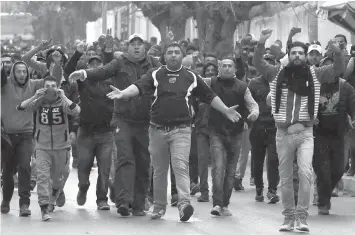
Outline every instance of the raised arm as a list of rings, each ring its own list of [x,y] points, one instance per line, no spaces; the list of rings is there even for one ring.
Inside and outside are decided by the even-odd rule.
[[[34,69],[39,73],[40,73],[42,77],[47,73],[47,68],[45,63],[37,61],[33,58],[37,53],[46,49],[50,46],[52,39],[50,39],[48,40],[42,41],[42,43],[36,47],[25,54],[22,58],[22,59],[26,64]]]
[[[70,115],[74,116],[79,115],[80,111],[81,111],[79,106],[75,103],[70,100],[70,99],[66,97],[63,90],[59,89],[58,88],[59,94],[59,96],[62,98],[63,102],[63,108],[64,112]]]
[[[65,64],[64,71],[64,76],[66,80],[68,79],[69,75],[75,71],[76,69],[77,64],[81,57],[83,53],[85,48],[85,44],[84,42],[80,42],[77,46],[76,50],[72,57],[71,57],[66,65]]]
[[[22,102],[21,103],[21,104],[17,106],[17,110],[22,111],[32,112],[38,109],[39,106],[42,102],[42,98],[44,94],[45,90],[43,88],[36,91],[35,95],[28,99]]]
[[[258,44],[254,53],[253,60],[253,64],[256,69],[262,74],[264,78],[267,78],[268,82],[270,82],[274,80],[276,75],[279,68],[279,65],[275,66],[271,65],[264,60],[263,56],[265,52],[265,43],[267,39],[271,36],[273,30],[267,29],[266,30],[262,30]]]
[[[334,63],[330,65],[326,66],[323,66],[318,68],[314,67],[318,81],[321,83],[329,83],[333,81],[344,73],[345,63],[344,56],[344,52],[340,50],[338,43],[333,39],[329,41],[329,50],[333,52],[334,56]]]

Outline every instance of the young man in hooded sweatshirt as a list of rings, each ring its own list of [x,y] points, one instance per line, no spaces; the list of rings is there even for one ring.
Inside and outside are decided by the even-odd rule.
[[[275,66],[268,64],[262,57],[264,53],[266,40],[271,36],[272,30],[268,29],[262,31],[260,37],[253,59],[253,63],[256,68],[270,84],[270,88],[272,112],[277,130],[276,137],[276,145],[279,161],[279,172],[281,183],[281,200],[284,208],[283,213],[285,219],[279,231],[292,231],[296,220],[296,230],[308,232],[309,228],[307,224],[308,210],[310,202],[310,193],[312,182],[312,159],[314,147],[313,130],[313,126],[316,122],[320,97],[320,89],[321,83],[325,83],[333,81],[343,72],[344,62],[342,54],[334,39],[329,42],[329,47],[334,53],[334,64],[318,68],[314,66],[308,66],[306,62],[307,49],[304,43],[299,42],[295,42],[290,46],[288,54],[289,64],[285,66],[279,64]],[[299,181],[298,201],[297,206],[295,206],[292,171],[295,154],[296,153],[297,158]]]
[[[24,110],[32,113],[36,110],[36,129],[35,133],[36,143],[36,159],[37,185],[38,201],[41,208],[42,216],[42,220],[45,221],[52,219],[49,214],[48,207],[53,207],[64,185],[65,175],[67,171],[67,165],[70,160],[70,152],[71,144],[69,138],[69,132],[68,115],[78,115],[81,108],[66,97],[63,90],[59,89],[55,78],[51,76],[47,76],[44,80],[44,88],[37,90],[34,96],[22,102],[17,108],[19,111]],[[52,189],[50,193],[50,185],[52,181]]]
[[[14,157],[8,160],[3,167],[3,199],[1,205],[1,214],[7,214],[10,210],[10,203],[14,189],[14,184],[13,175],[16,174],[16,169],[18,169],[18,177],[19,183],[18,190],[19,196],[20,216],[28,216],[32,214],[29,209],[30,201],[30,188],[31,168],[30,164],[33,147],[33,130],[34,126],[32,113],[23,113],[16,110],[16,104],[33,96],[39,88],[43,88],[44,80],[30,80],[27,64],[23,62],[18,62],[13,65],[9,78],[1,78],[1,116],[5,134],[8,134],[13,148]],[[60,56],[54,56],[54,61],[53,74],[56,77],[58,84],[62,76],[61,70],[58,70],[61,58]],[[4,154],[3,158],[9,158],[8,154]]]

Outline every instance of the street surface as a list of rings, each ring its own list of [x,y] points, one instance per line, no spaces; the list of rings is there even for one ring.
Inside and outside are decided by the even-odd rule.
[[[258,203],[254,201],[255,191],[249,184],[249,172],[245,175],[244,185],[246,190],[242,192],[233,192],[230,208],[233,213],[233,217],[222,217],[216,218],[209,215],[212,207],[212,202],[206,203],[197,202],[198,194],[192,197],[192,203],[195,208],[195,214],[187,223],[180,222],[177,209],[169,206],[165,217],[161,220],[151,220],[147,217],[133,217],[123,218],[118,215],[113,203],[109,202],[111,206],[111,211],[97,211],[96,206],[96,187],[97,169],[93,169],[91,173],[91,186],[89,190],[87,203],[83,206],[78,206],[76,202],[77,186],[77,170],[73,169],[65,187],[66,203],[61,209],[57,207],[52,215],[52,221],[42,223],[40,209],[38,205],[36,189],[32,192],[31,203],[32,216],[28,218],[19,218],[17,189],[11,203],[11,210],[9,214],[1,216],[1,235],[88,235],[195,235],[260,235],[279,235],[278,229],[283,221],[281,204],[271,205],[264,203]],[[310,234],[321,235],[355,235],[355,198],[345,195],[338,198],[332,198],[332,210],[330,216],[318,216],[316,206],[310,206],[310,215],[308,221],[310,228]],[[295,232],[287,234],[295,234]]]

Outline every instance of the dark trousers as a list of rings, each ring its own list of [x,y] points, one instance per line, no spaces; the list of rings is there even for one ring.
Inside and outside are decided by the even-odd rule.
[[[8,135],[12,145],[12,149],[9,147],[3,156],[4,159],[2,168],[3,172],[3,200],[9,202],[11,201],[14,190],[14,180],[13,176],[18,172],[18,193],[20,198],[19,203],[20,206],[25,204],[30,206],[30,198],[31,194],[30,192],[31,166],[30,164],[31,160],[31,156],[33,152],[33,138],[32,133],[22,133],[20,134],[10,134]]]
[[[234,184],[234,179],[237,165],[241,148],[241,144],[242,134],[228,135],[221,135],[212,130],[211,129],[210,136],[210,141],[212,161],[212,169],[213,197],[213,207],[216,206],[227,207],[229,204],[232,191]]]
[[[209,191],[208,178],[208,168],[210,156],[211,155],[210,150],[210,139],[208,131],[197,131],[197,138],[196,136],[197,141],[197,145],[198,165],[198,171],[200,179],[200,192],[203,193],[208,193]]]
[[[315,172],[317,176],[318,202],[318,206],[327,206],[330,202],[332,192],[339,181],[342,177],[344,172],[344,137],[333,135],[325,135],[318,133],[315,134],[314,148],[314,152],[313,165]]]
[[[191,145],[189,159],[189,170],[190,182],[193,183],[198,184],[199,171],[198,166],[198,156],[197,141],[196,128],[192,128],[191,139]]]
[[[80,127],[78,132],[77,143],[77,147],[79,158],[78,170],[79,188],[85,191],[89,188],[90,184],[89,178],[90,174],[94,161],[95,155],[97,160],[98,168],[98,175],[96,189],[97,203],[100,201],[107,201],[107,197],[109,182],[109,176],[111,164],[112,151],[113,145],[113,133],[111,132],[95,133],[86,131],[86,130]]]
[[[253,164],[252,166],[254,169],[255,184],[256,188],[264,188],[263,177],[263,170],[266,152],[268,153],[267,162],[268,191],[274,191],[276,192],[279,181],[279,176],[278,165],[279,165],[277,152],[276,149],[276,129],[266,129],[252,128],[250,133],[251,153],[251,159],[253,159]]]
[[[148,191],[150,176],[149,178],[150,168],[150,154],[148,148],[149,144],[148,125],[142,125],[129,123],[121,119],[117,123],[117,129],[115,135],[115,141],[117,148],[117,166],[115,178],[115,183],[116,205],[118,207],[125,203],[129,203],[134,210],[143,210],[145,205],[145,200]]]

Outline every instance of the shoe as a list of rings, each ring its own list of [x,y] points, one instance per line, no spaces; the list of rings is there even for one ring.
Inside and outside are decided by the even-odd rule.
[[[279,229],[280,233],[281,232],[291,231],[294,230],[294,226],[295,220],[293,218],[285,217],[284,221],[280,228]]]
[[[8,214],[10,210],[10,202],[5,201],[3,200],[1,204],[1,214]]]
[[[178,196],[179,195],[175,194],[173,195],[172,196],[171,201],[171,205],[172,207],[176,207],[178,203]]]
[[[24,204],[20,206],[20,210],[19,215],[21,217],[26,217],[31,215],[31,210],[29,210],[29,205],[25,204]]]
[[[209,202],[209,194],[207,193],[201,193],[200,197],[197,198],[197,201],[200,202]]]
[[[297,219],[296,224],[296,230],[304,232],[309,232],[309,225],[308,227],[306,219],[305,217],[301,217]]]
[[[59,194],[59,195],[56,201],[56,205],[59,207],[63,207],[65,205],[66,199],[64,191],[61,191]]]
[[[339,191],[337,187],[335,188],[334,189],[331,196],[334,197],[339,197]]]
[[[36,186],[36,181],[35,180],[31,180],[30,183],[30,190],[33,191]]]
[[[129,207],[128,203],[124,203],[120,205],[117,210],[117,213],[120,214],[120,215],[125,217],[130,216]]]
[[[252,176],[250,179],[250,186],[255,186],[255,180]]]
[[[200,192],[200,188],[199,184],[193,183],[192,183],[190,187],[190,195],[194,196],[195,195],[199,192]]]
[[[110,210],[110,207],[106,201],[99,201],[97,204],[97,209],[100,210]]]
[[[77,195],[77,203],[80,207],[81,206],[85,205],[87,197],[87,190],[79,189],[79,191]]]
[[[244,190],[244,187],[242,185],[242,179],[240,179],[236,177],[235,178],[234,183],[234,187],[235,191],[240,191]]]
[[[132,215],[135,216],[146,216],[146,212],[143,210],[133,210]]]
[[[269,204],[274,204],[280,201],[280,197],[276,194],[276,191],[272,191],[274,190],[270,191],[267,193],[268,203]]]
[[[42,221],[47,221],[51,220],[51,217],[48,210],[48,205],[42,205],[41,207]]]
[[[166,207],[164,206],[159,206],[155,205],[152,213],[150,216],[150,219],[155,220],[155,219],[159,219],[165,215],[166,211]]]
[[[222,215],[222,208],[221,207],[217,205],[218,206],[213,207],[213,209],[211,211],[211,215],[220,216]]]
[[[318,214],[321,215],[329,215],[329,210],[327,204],[326,206],[322,206],[318,207]]]
[[[48,204],[47,209],[49,213],[52,213],[55,209],[55,205],[51,204]]]
[[[186,204],[182,206],[179,210],[180,217],[180,221],[184,222],[188,221],[193,214],[194,210],[193,206],[190,204]]]
[[[261,188],[257,188],[256,191],[255,201],[260,202],[264,202],[263,189]]]
[[[232,216],[232,214],[230,210],[229,211],[228,207],[223,207],[222,210],[222,215],[225,216]]]

